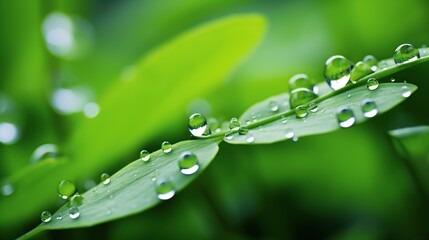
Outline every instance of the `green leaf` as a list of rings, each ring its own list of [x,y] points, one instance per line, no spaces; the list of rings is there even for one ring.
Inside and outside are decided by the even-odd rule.
[[[57,212],[52,215],[52,220],[47,223],[42,223],[35,229],[23,236],[23,238],[30,237],[40,231],[52,229],[61,229],[83,227],[89,226],[131,215],[140,212],[153,206],[161,202],[157,196],[155,183],[162,179],[170,181],[174,186],[176,192],[181,190],[185,187],[201,173],[208,165],[218,152],[218,147],[219,139],[207,139],[203,140],[190,140],[177,143],[173,145],[173,149],[169,154],[159,150],[151,154],[150,160],[146,162],[139,159],[129,164],[115,174],[110,179],[110,183],[105,185],[101,183],[83,194],[83,203],[78,207],[80,215],[76,220],[69,217],[69,208],[68,204],[63,205]],[[184,152],[188,151],[196,155],[199,163],[199,169],[195,174],[189,175],[185,175],[180,172],[178,162]],[[61,216],[61,220],[56,219]]]

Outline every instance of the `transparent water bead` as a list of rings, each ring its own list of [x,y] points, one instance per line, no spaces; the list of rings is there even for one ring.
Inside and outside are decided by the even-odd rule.
[[[150,159],[150,153],[146,150],[142,150],[140,153],[140,159],[145,162],[149,161]]]
[[[319,96],[312,91],[311,91],[305,88],[299,88],[290,92],[289,104],[292,109],[305,104],[317,98]]]
[[[60,181],[57,187],[58,195],[59,193],[60,198],[64,199],[68,199],[76,193],[76,188],[74,184],[74,183],[69,180],[63,180],[61,181]]]
[[[412,92],[411,91],[407,86],[402,86],[401,89],[401,93],[402,97],[407,98],[410,96]]]
[[[228,140],[232,140],[234,138],[233,133],[228,133],[226,134],[225,135],[225,139]]]
[[[188,123],[188,128],[190,132],[192,135],[197,137],[210,134],[207,131],[209,130],[206,117],[201,114],[197,113],[193,113],[189,118]]]
[[[364,100],[361,105],[362,112],[365,118],[371,118],[377,115],[378,111],[377,107],[374,101],[372,100],[366,99],[368,100]]]
[[[106,185],[110,183],[111,179],[110,180],[110,175],[106,173],[102,173],[100,177],[100,179],[102,183],[102,184]]]
[[[249,143],[253,143],[255,141],[255,137],[253,135],[249,134],[246,136],[246,142]]]
[[[71,207],[75,206],[79,206],[82,205],[83,201],[83,196],[79,194],[76,194],[74,195],[70,198],[68,206],[69,205]]]
[[[58,146],[54,144],[43,144],[36,148],[31,157],[31,162],[35,162],[47,159],[56,158],[59,156]]]
[[[170,181],[164,180],[159,180],[156,184],[156,191],[158,199],[163,200],[167,200],[172,198],[175,194],[175,189],[173,185]]]
[[[74,206],[70,208],[69,209],[69,217],[72,219],[77,219],[80,215],[80,213],[78,207]]]
[[[289,92],[299,88],[305,88],[315,93],[316,94],[318,93],[318,89],[315,83],[305,74],[297,74],[290,78],[290,79],[288,83],[289,85]]]
[[[284,136],[288,139],[292,139],[294,137],[294,133],[292,129],[285,129],[285,133]]]
[[[231,118],[229,125],[229,128],[232,130],[238,130],[240,127],[240,122],[236,119],[238,118]]]
[[[296,107],[295,111],[297,119],[298,118],[302,118],[306,117],[308,113],[306,107],[302,106],[297,106],[299,107]]]
[[[369,78],[367,81],[367,88],[371,91],[372,91],[378,88],[379,84],[379,82],[374,78]]]
[[[356,81],[363,77],[368,75],[372,73],[373,72],[370,65],[365,62],[361,62],[361,61],[357,63],[356,64],[353,69],[350,76],[350,80],[352,83],[356,83]]]
[[[170,142],[166,141],[164,141],[161,146],[162,151],[165,153],[169,153],[173,150],[172,145]]]
[[[340,55],[336,55],[331,57],[326,61],[324,73],[325,79],[328,84],[333,90],[337,90],[342,88],[348,83],[350,79],[350,75],[353,68],[353,64],[351,61]]]
[[[57,220],[61,220],[62,219],[62,215],[60,214],[58,214],[56,218]]]
[[[275,101],[271,101],[268,103],[268,107],[270,111],[275,112],[279,110],[279,104]]]
[[[180,160],[178,162],[180,170],[181,173],[185,175],[191,175],[195,173],[199,169],[199,165],[197,156],[191,152],[187,151],[187,152],[182,153]]]
[[[348,128],[352,126],[355,122],[356,120],[354,115],[353,110],[347,107],[343,107],[339,109],[337,113],[337,119],[340,127],[344,128]]]
[[[248,126],[241,126],[238,130],[239,135],[244,135],[248,134],[249,130],[247,127]]]
[[[313,113],[316,113],[318,110],[318,106],[317,104],[313,102],[314,103],[310,103],[308,106],[308,110]]]
[[[367,63],[370,67],[373,72],[377,71],[378,67],[377,68],[378,61],[375,57],[371,55],[368,55],[364,57],[363,62]]]
[[[46,223],[51,221],[52,218],[52,214],[48,211],[43,211],[41,214],[41,221]]]
[[[415,60],[421,57],[420,56],[419,50],[412,45],[410,44],[403,44],[399,46],[395,50],[393,58],[395,63],[398,64],[406,63]]]

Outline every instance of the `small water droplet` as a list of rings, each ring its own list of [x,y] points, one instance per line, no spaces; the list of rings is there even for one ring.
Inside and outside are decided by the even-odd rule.
[[[374,101],[367,99],[362,101],[361,107],[364,117],[369,118],[371,118],[377,115],[378,111],[377,107]]]
[[[60,214],[58,214],[56,218],[57,220],[61,220],[62,219],[62,215]]]
[[[297,136],[293,136],[292,139],[293,142],[297,142],[299,139],[299,137]]]
[[[324,75],[326,80],[328,84],[333,90],[337,90],[343,88],[349,81],[351,72],[353,68],[353,63],[349,60],[344,57],[339,55],[336,55],[331,57],[326,61],[325,66]]]
[[[1,186],[1,192],[3,196],[9,196],[13,194],[14,193],[14,189],[13,185],[12,185],[7,181],[9,180],[3,180]]]
[[[282,124],[286,124],[288,121],[288,119],[284,116],[282,116],[281,122]]]
[[[149,161],[150,159],[150,153],[146,150],[142,150],[140,153],[140,159],[145,162]]]
[[[318,111],[318,105],[315,103],[313,102],[309,104],[308,109],[310,112],[314,113]]]
[[[353,69],[350,76],[350,80],[352,83],[356,83],[356,81],[365,76],[372,73],[373,72],[370,65],[368,63],[359,61],[361,62],[356,63],[356,64]]]
[[[391,81],[392,83],[396,81],[394,78],[391,78]]]
[[[290,92],[290,96],[289,100],[291,108],[295,108],[301,105],[303,105],[317,98],[319,96],[318,95],[311,91],[305,88],[297,88],[299,89],[295,89]]]
[[[269,110],[273,112],[275,112],[279,110],[279,106],[277,102],[275,101],[270,101],[268,104]]]
[[[375,57],[371,55],[368,55],[364,57],[363,62],[367,63],[371,68],[371,69],[373,72],[377,71],[378,66],[377,68],[378,61]]]
[[[249,129],[245,126],[241,126],[238,131],[239,135],[246,135],[249,131]]]
[[[248,134],[246,138],[246,142],[249,143],[253,143],[255,139],[255,137],[253,135],[249,134]]]
[[[190,132],[192,135],[197,137],[210,134],[210,131],[208,127],[206,117],[201,114],[197,113],[193,113],[189,118],[188,123],[188,128]]]
[[[297,119],[298,118],[302,118],[306,117],[308,113],[306,107],[302,106],[297,106],[299,107],[296,107],[295,111]]]
[[[173,150],[172,145],[172,144],[167,141],[164,141],[161,146],[162,151],[165,153],[169,153]]]
[[[231,130],[235,130],[235,131],[239,129],[240,128],[240,124],[238,120],[236,119],[238,118],[231,118],[229,125],[229,127]]]
[[[401,64],[416,60],[421,57],[420,56],[419,50],[412,45],[410,44],[401,44],[401,45],[397,47],[394,53],[393,59],[396,64]]]
[[[41,221],[46,223],[51,221],[52,216],[50,212],[48,211],[43,211],[41,214]]]
[[[182,153],[181,157],[178,163],[181,173],[185,175],[191,175],[195,173],[199,169],[199,165],[197,156],[191,152],[187,152],[189,151]]]
[[[163,200],[167,200],[172,198],[175,194],[175,189],[173,185],[170,181],[164,180],[159,180],[156,184],[156,190],[158,199]]]
[[[374,78],[369,78],[367,81],[367,88],[371,91],[372,91],[378,88],[379,84],[379,82]]]
[[[101,174],[100,178],[101,182],[105,185],[109,184],[111,180],[110,177],[110,175],[106,173],[102,173],[104,174]]]
[[[225,139],[228,140],[232,140],[233,138],[233,133],[228,133],[226,134],[225,135]]]
[[[294,137],[294,133],[292,129],[285,129],[285,133],[284,136],[288,139],[290,139]]]
[[[351,96],[351,94],[347,94],[347,98],[350,98]]]
[[[40,146],[36,148],[36,149],[33,153],[31,158],[31,162],[36,162],[41,161],[47,159],[57,158],[59,156],[58,149],[57,145],[53,144],[44,144]]]
[[[69,209],[69,216],[71,219],[75,219],[79,217],[80,215],[79,209],[75,206],[74,206],[70,208]]]
[[[402,86],[401,89],[401,93],[402,97],[407,98],[411,95],[412,92],[410,90],[407,86]]]
[[[64,199],[68,199],[76,193],[76,191],[77,191],[75,186],[74,183],[68,180],[64,180],[60,181],[57,187],[58,195],[59,193],[60,198]]]
[[[352,126],[355,122],[356,120],[354,115],[353,110],[347,107],[343,107],[339,109],[337,113],[337,119],[340,126],[340,127],[344,128],[348,128]]]

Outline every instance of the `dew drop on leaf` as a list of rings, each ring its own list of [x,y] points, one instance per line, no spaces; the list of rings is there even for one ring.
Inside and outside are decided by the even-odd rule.
[[[238,130],[240,127],[240,122],[236,119],[238,118],[233,118],[230,120],[229,127],[232,130]]]
[[[302,118],[306,117],[308,113],[306,107],[302,106],[297,106],[299,107],[296,107],[295,111],[297,119],[298,118]]]
[[[76,188],[74,184],[74,183],[69,180],[63,180],[58,184],[57,189],[58,193],[61,199],[68,199],[76,193]]]
[[[225,135],[225,139],[228,140],[232,140],[233,138],[233,133],[228,133],[226,134]]]
[[[187,152],[189,151],[182,153],[180,160],[178,162],[181,173],[185,175],[191,175],[195,173],[199,169],[199,165],[197,156],[191,152]]]
[[[305,74],[297,74],[290,78],[290,79],[288,83],[289,85],[289,92],[291,92],[299,88],[304,88],[315,93],[316,95],[318,92],[318,88],[314,82]]]
[[[164,141],[161,146],[162,151],[165,153],[169,153],[173,150],[172,148],[172,144],[170,142],[166,141]]]
[[[210,133],[206,131],[209,130],[207,123],[206,117],[201,114],[197,113],[193,113],[189,118],[188,123],[188,128],[190,132],[192,135],[197,137],[210,134]]]
[[[351,73],[350,80],[352,83],[356,83],[356,81],[363,77],[372,73],[373,72],[370,65],[365,62],[363,62],[359,61],[354,67]]]
[[[410,90],[407,86],[402,86],[401,89],[401,93],[402,97],[407,98],[411,95],[412,92]]]
[[[275,112],[279,110],[279,106],[277,102],[275,101],[271,101],[268,103],[268,107],[270,111]]]
[[[79,217],[80,215],[80,213],[78,207],[74,206],[70,208],[69,209],[69,216],[71,219],[75,219]]]
[[[305,88],[300,88],[293,90],[290,92],[290,96],[289,101],[291,108],[295,108],[301,105],[303,105],[317,98],[319,96],[312,91],[311,91]]]
[[[175,194],[175,189],[173,185],[170,181],[164,180],[159,180],[156,184],[156,191],[158,199],[163,200],[167,200],[172,198]]]
[[[142,150],[140,153],[140,159],[145,162],[149,161],[150,159],[150,153],[146,150]]]
[[[353,112],[352,109],[351,109],[347,107],[343,107],[339,109],[337,113],[337,119],[340,127],[344,128],[348,128],[352,126],[355,122],[356,120]]]
[[[397,47],[394,53],[393,59],[396,64],[401,64],[416,60],[421,57],[420,56],[419,50],[412,45],[410,44],[401,44],[401,45]]]
[[[246,142],[249,143],[253,143],[255,139],[255,137],[253,135],[249,134],[248,134],[246,138]]]
[[[102,184],[106,185],[110,183],[111,179],[110,180],[110,175],[106,173],[102,173],[104,174],[101,174],[100,179],[102,183]]]
[[[314,103],[310,103],[308,107],[308,110],[313,113],[316,113],[318,110],[318,106],[317,104],[313,102]]]
[[[365,118],[371,118],[377,115],[378,111],[377,107],[374,101],[373,100],[365,99],[367,100],[363,100],[361,106],[362,112]]]
[[[372,55],[368,55],[364,57],[363,62],[367,63],[370,67],[373,72],[377,71],[378,66],[377,68],[378,60]]]
[[[239,135],[246,135],[249,131],[248,127],[244,126],[241,126],[238,130]]]
[[[51,221],[52,216],[50,212],[48,211],[43,211],[41,214],[41,221],[46,223]]]
[[[352,69],[353,69],[353,64],[351,61],[340,55],[336,55],[331,57],[326,61],[325,66],[324,75],[325,79],[328,84],[333,90],[337,90],[343,88],[349,82]]]
[[[288,139],[290,139],[294,137],[294,133],[292,129],[287,129],[289,128],[285,129],[285,133],[284,136]]]
[[[378,88],[379,84],[379,82],[374,78],[369,78],[367,81],[367,88],[372,91]]]

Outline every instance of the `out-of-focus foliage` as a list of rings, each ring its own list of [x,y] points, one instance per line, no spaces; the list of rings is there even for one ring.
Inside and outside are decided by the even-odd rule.
[[[253,103],[287,91],[287,80],[296,73],[306,73],[318,81],[323,81],[322,72],[324,62],[330,55],[341,54],[353,59],[360,59],[370,53],[380,59],[392,56],[394,48],[405,41],[419,47],[429,42],[427,9],[429,4],[426,0],[392,1],[292,1],[218,0],[196,1],[192,0],[126,1],[17,1],[0,2],[0,70],[0,92],[14,103],[13,118],[22,134],[15,144],[0,146],[0,177],[7,179],[23,169],[28,169],[33,151],[42,144],[55,142],[64,153],[67,140],[74,134],[83,117],[81,112],[61,116],[51,105],[51,99],[56,89],[71,89],[81,86],[92,91],[88,99],[97,102],[119,79],[129,77],[134,64],[143,56],[182,32],[207,21],[237,13],[257,12],[267,17],[270,25],[262,45],[226,79],[226,83],[189,101],[188,108],[177,109],[179,113],[163,123],[137,149],[124,151],[109,164],[103,164],[87,172],[83,168],[85,177],[75,179],[79,189],[84,189],[103,172],[115,172],[135,157],[141,148],[156,150],[163,139],[174,141],[188,138],[185,121],[189,112],[198,111],[222,119],[238,116]],[[419,89],[410,99],[398,108],[365,124],[343,131],[266,146],[224,146],[213,164],[187,189],[168,202],[142,214],[90,228],[46,233],[42,238],[63,239],[89,239],[96,235],[108,239],[145,238],[217,238],[346,239],[413,239],[427,237],[427,213],[410,176],[385,134],[389,129],[428,123],[427,107],[429,86],[429,69],[423,65],[394,75],[396,81],[406,81],[418,85]],[[55,210],[59,204],[54,182],[52,188],[40,189],[20,204],[32,206],[32,211],[11,221],[3,217],[14,213],[15,209],[6,209],[1,218],[0,231],[2,238],[14,238],[36,225],[43,210]],[[79,51],[65,53],[46,46],[42,24],[48,15],[58,11],[70,16],[76,26],[81,26],[75,41],[83,44]],[[65,175],[55,175],[65,161],[72,161],[73,156],[60,156],[61,160],[45,162],[51,168],[39,173],[39,182]],[[50,203],[32,205],[33,199],[50,195]],[[141,125],[148,116],[160,114],[163,108],[151,113],[142,108]],[[157,104],[157,99],[142,96],[141,101]],[[173,83],[169,89],[163,89],[167,94],[176,87]],[[105,136],[99,135],[87,139],[99,139]],[[91,166],[91,158],[82,160]],[[191,89],[182,91],[185,96]],[[17,193],[26,189],[14,189]]]

